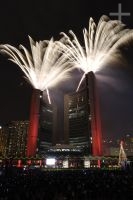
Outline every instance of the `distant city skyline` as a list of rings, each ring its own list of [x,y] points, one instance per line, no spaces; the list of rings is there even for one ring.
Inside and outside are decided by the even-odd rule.
[[[26,143],[28,131],[29,121],[22,121],[16,120],[18,121],[11,121],[3,126],[0,130],[0,156],[7,157],[25,157],[26,155],[27,143]],[[123,146],[127,156],[133,156],[133,133],[129,133],[131,134],[123,134],[122,138],[118,136],[116,137],[118,138],[109,138],[111,137],[102,138],[103,157],[104,156],[117,156],[118,158],[120,147],[120,142],[123,141]],[[52,154],[52,149],[56,149],[61,148],[71,149],[72,148],[76,150],[74,151],[78,151],[82,152],[82,146],[77,148],[71,140],[69,144],[62,143],[64,144],[58,144],[60,143],[54,144],[53,142],[53,147],[51,142],[49,144],[48,141],[53,141],[51,140],[52,136],[51,132],[49,138],[46,132],[46,131],[48,127],[48,123],[46,129],[45,127],[45,132],[40,131],[41,135],[38,135],[38,139],[37,156],[41,156],[45,155],[46,152],[51,152]],[[79,145],[81,141],[79,139],[79,141]],[[44,140],[42,140],[42,136]],[[77,141],[78,141],[78,140],[74,140]]]

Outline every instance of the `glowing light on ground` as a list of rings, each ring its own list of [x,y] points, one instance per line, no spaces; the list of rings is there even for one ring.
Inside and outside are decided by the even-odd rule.
[[[73,66],[82,70],[84,74],[83,75],[77,89],[78,90],[86,74],[91,71],[96,72],[109,61],[119,58],[118,55],[120,54],[119,47],[124,44],[128,42],[131,39],[133,39],[133,31],[129,29],[126,28],[124,24],[120,21],[116,20],[111,20],[107,16],[103,15],[100,19],[97,26],[92,18],[91,19],[90,17],[88,31],[85,27],[83,30],[84,45],[82,46],[74,32],[70,30],[70,32],[69,30],[70,36],[69,36],[64,33],[60,33],[63,34],[62,42],[58,42],[62,49],[62,51],[68,58],[68,62],[72,64]],[[64,46],[64,40],[66,44]]]
[[[120,145],[119,158],[118,165],[121,166],[124,164],[125,165],[126,160],[127,162],[127,157],[125,152],[124,149],[123,144],[125,143],[122,141],[121,140]]]

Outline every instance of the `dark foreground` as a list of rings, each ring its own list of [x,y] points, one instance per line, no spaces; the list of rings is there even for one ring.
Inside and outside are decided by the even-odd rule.
[[[66,170],[50,171],[30,170],[24,171],[16,169],[6,169],[5,172],[0,175],[0,200],[5,200],[9,199],[14,200],[116,200],[121,199],[119,200],[133,199],[133,171],[131,170],[71,170]]]

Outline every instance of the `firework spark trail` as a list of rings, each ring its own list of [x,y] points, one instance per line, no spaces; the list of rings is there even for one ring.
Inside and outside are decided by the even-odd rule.
[[[51,103],[51,99],[49,94],[49,90],[47,88],[46,90],[49,103],[50,105]]]
[[[22,52],[18,49],[8,44],[0,45],[0,51],[6,54],[10,57],[9,60],[10,60],[19,66],[24,73],[26,77],[26,78],[35,89],[38,89],[42,91],[46,90],[48,95],[48,99],[50,98],[49,95],[48,89],[54,86],[60,82],[70,77],[69,73],[72,69],[72,67],[66,62],[65,58],[66,57],[62,55],[60,50],[59,49],[60,47],[54,42],[53,38],[49,41],[46,40],[42,41],[36,42],[30,37],[29,36],[31,51],[30,53],[23,45],[19,45],[20,49],[24,52]]]
[[[76,91],[77,93],[79,89],[81,84],[85,77],[85,73],[84,73],[81,78],[77,88]]]
[[[119,48],[130,40],[132,40],[133,42],[133,30],[127,29],[125,25],[121,21],[115,20],[111,20],[107,16],[103,15],[100,19],[97,26],[92,18],[90,18],[88,32],[87,29],[83,29],[84,46],[83,48],[73,31],[69,30],[70,36],[64,33],[60,33],[63,34],[62,40],[57,43],[61,47],[62,51],[68,59],[67,63],[68,62],[75,67],[80,69],[86,74],[91,71],[95,72],[97,71],[110,60],[118,58],[118,56],[116,56],[120,54]],[[78,90],[83,80],[84,75],[83,75],[78,86],[77,90]],[[64,43],[65,40],[65,45]]]

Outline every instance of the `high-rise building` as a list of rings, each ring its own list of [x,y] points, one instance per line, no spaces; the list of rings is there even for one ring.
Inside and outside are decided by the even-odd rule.
[[[85,147],[85,141],[87,142],[88,140],[88,147],[90,151],[93,156],[100,156],[103,154],[102,143],[102,127],[101,123],[100,106],[100,98],[98,92],[98,90],[97,81],[93,72],[89,72],[89,73],[85,75],[84,84],[82,84],[83,88],[83,89],[77,92],[69,94],[66,94],[64,100],[64,139],[65,143],[70,144],[72,144],[76,146],[76,143],[83,147],[84,145]]]
[[[27,142],[27,136],[29,124],[29,121],[12,121],[8,123],[3,127],[4,134],[6,135],[6,152],[6,156],[17,157],[24,157],[26,156]]]
[[[102,138],[101,123],[101,119],[99,105],[99,97],[97,91],[97,86],[95,77],[93,73],[89,72],[85,78],[85,85],[83,89],[77,92],[72,93],[64,95],[64,132],[62,128],[62,136],[58,131],[60,126],[63,125],[63,119],[61,119],[59,125],[59,118],[57,114],[57,106],[48,104],[41,100],[39,95],[40,93],[36,90],[35,100],[33,97],[33,102],[34,112],[31,112],[32,118],[34,120],[30,120],[30,126],[31,130],[29,132],[27,142],[28,146],[27,147],[27,156],[33,156],[36,154],[40,155],[44,155],[49,148],[54,145],[59,144],[69,144],[74,146],[78,148],[86,149],[89,153],[95,156],[102,156]],[[34,135],[32,130],[35,130]],[[37,105],[37,111],[35,108]]]
[[[7,135],[6,135],[2,126],[0,126],[0,156],[3,157],[6,155],[6,147]]]
[[[91,154],[91,118],[89,106],[89,100],[88,98],[86,89],[84,89],[80,91],[75,93],[76,92],[64,95],[64,143],[71,145],[72,145],[76,148],[79,148],[86,152],[86,149],[88,153]]]
[[[38,155],[44,155],[50,147],[56,144],[56,138],[58,133],[57,126],[58,121],[57,112],[57,107],[55,105],[47,104],[46,103],[42,101],[40,107],[40,125],[38,137],[37,152]]]

